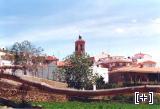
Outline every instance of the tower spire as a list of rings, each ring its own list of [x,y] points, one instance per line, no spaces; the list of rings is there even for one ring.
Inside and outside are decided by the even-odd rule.
[[[82,39],[82,37],[83,36],[79,35],[79,39]]]

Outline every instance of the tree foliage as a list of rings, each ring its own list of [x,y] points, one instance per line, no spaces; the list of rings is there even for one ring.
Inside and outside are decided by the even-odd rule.
[[[28,70],[36,73],[37,69],[37,65],[41,62],[43,62],[44,59],[45,58],[39,55],[43,52],[43,49],[40,47],[36,47],[30,42],[26,40],[26,41],[21,42],[17,42],[13,44],[9,50],[14,56],[14,64],[17,65],[21,65],[26,67],[27,69]]]
[[[15,58],[19,58],[19,60],[16,60],[20,63],[18,64],[22,64],[24,62],[30,61],[28,60],[30,59],[34,56],[37,56],[44,50],[40,47],[36,48],[32,43],[26,40],[27,41],[20,42],[22,43],[17,42],[12,45],[11,50],[14,54],[18,56],[19,57],[15,57]]]
[[[92,69],[90,68],[92,64],[92,62],[89,55],[85,54],[80,55],[76,55],[74,52],[72,55],[68,56],[65,60],[69,65],[69,66],[64,68],[66,82],[68,83],[68,86],[73,88],[80,89],[84,88],[86,89],[90,88],[87,86],[91,86],[91,82],[89,77],[92,75]]]
[[[98,89],[103,89],[116,88],[118,87],[118,84],[110,83],[105,83],[103,79],[103,77],[99,77],[101,78],[97,78],[95,83],[96,83],[97,90]]]

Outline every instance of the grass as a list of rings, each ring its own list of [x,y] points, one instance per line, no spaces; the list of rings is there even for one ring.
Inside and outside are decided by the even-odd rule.
[[[160,109],[160,105],[156,104],[151,105],[147,104],[142,104],[138,105],[126,103],[115,103],[99,102],[91,102],[89,103],[79,102],[73,101],[75,102],[67,102],[63,103],[53,102],[37,102],[32,104],[36,106],[40,105],[44,108],[42,109]]]

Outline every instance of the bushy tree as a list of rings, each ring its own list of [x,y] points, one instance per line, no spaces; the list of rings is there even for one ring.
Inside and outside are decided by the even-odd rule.
[[[118,85],[113,83],[105,83],[103,79],[103,77],[99,77],[101,78],[97,78],[95,83],[96,83],[97,90],[98,89],[103,89],[116,88],[118,87]]]
[[[66,82],[68,83],[68,86],[74,88],[79,89],[83,89],[83,88],[87,89],[93,86],[92,85],[92,84],[89,77],[92,75],[92,69],[90,68],[92,64],[92,62],[90,56],[88,54],[84,54],[78,55],[75,53],[71,54],[73,55],[68,56],[65,60],[68,66],[64,68]]]

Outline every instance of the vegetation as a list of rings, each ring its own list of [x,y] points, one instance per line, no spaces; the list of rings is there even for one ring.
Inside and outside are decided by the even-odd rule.
[[[92,74],[92,69],[90,68],[92,64],[91,59],[90,61],[90,56],[86,54],[78,55],[75,53],[71,55],[66,58],[66,62],[70,63],[69,64],[69,66],[64,68],[66,82],[68,83],[68,86],[73,88],[80,89],[84,88],[87,89],[90,87],[88,86],[92,87],[91,79],[90,78]]]
[[[12,45],[10,49],[11,52],[15,54],[15,64],[22,64],[27,62],[30,61],[33,56],[37,56],[44,50],[40,47],[36,48],[32,43],[26,40],[26,41],[21,42],[17,42]]]
[[[15,65],[21,65],[25,67],[26,69],[34,73],[35,74],[36,74],[38,65],[39,63],[44,61],[44,57],[40,56],[41,52],[42,54],[43,49],[40,47],[35,47],[31,42],[27,41],[25,41],[21,42],[20,43],[18,42],[14,43],[8,50],[9,51],[13,54],[14,58],[13,56],[13,61]]]
[[[103,77],[99,77],[101,78],[97,78],[96,81],[96,85],[97,89],[104,89],[115,88],[119,87],[118,84],[109,83],[105,83],[103,80]]]
[[[159,109],[160,105],[156,104],[153,105],[143,104],[138,105],[126,103],[115,103],[99,102],[90,102],[86,103],[82,102],[72,102],[58,103],[41,102],[37,103],[39,102],[35,103],[32,104],[36,106],[41,106],[45,109]]]

